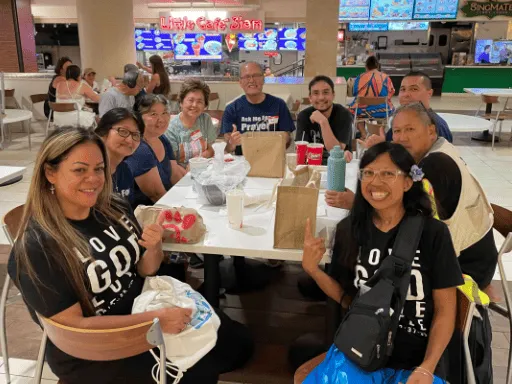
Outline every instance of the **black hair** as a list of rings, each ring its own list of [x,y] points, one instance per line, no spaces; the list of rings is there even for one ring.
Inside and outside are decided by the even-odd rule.
[[[66,80],[71,80],[70,79],[78,81],[80,80],[81,72],[81,70],[79,66],[75,65],[71,65],[67,67],[65,76],[66,78]]]
[[[487,45],[484,47],[484,51],[492,47],[490,46],[492,45]]]
[[[124,74],[122,82],[124,84],[130,88],[134,89],[137,85],[137,81],[139,76],[139,72],[137,71],[129,71]]]
[[[423,79],[422,81],[426,88],[428,90],[432,89],[432,83],[431,79],[428,74],[425,73],[421,71],[412,71],[410,72],[404,76],[404,79],[408,77],[422,77]]]
[[[337,256],[342,266],[351,270],[355,268],[356,261],[358,254],[358,248],[367,242],[372,232],[373,221],[375,210],[371,205],[363,196],[361,189],[361,182],[359,179],[356,191],[353,206],[348,217],[338,224],[335,237],[333,251],[340,252]],[[393,163],[403,172],[408,176],[415,162],[412,156],[402,145],[389,142],[382,142],[368,149],[361,160],[359,169],[363,169],[374,161],[380,156],[387,153],[390,157]],[[427,217],[431,217],[433,213],[431,202],[427,194],[424,190],[421,182],[414,182],[411,188],[403,194],[403,204],[405,211],[405,215],[410,216],[421,215]]]
[[[142,137],[144,134],[145,126],[143,121],[140,117],[129,110],[125,108],[113,108],[104,114],[100,120],[96,129],[95,128],[95,132],[98,136],[103,137],[107,136],[112,127],[119,122],[130,118],[134,120]]]
[[[332,79],[327,76],[323,75],[317,75],[319,76],[315,76],[310,82],[308,86],[309,90],[309,94],[311,94],[311,90],[313,86],[320,82],[324,82],[328,84],[330,87],[333,93],[334,93],[334,84],[332,80]]]
[[[367,70],[371,70],[378,69],[379,67],[379,63],[376,57],[374,56],[369,56],[366,61],[365,64],[365,66]]]
[[[69,57],[65,56],[62,56],[58,61],[55,67],[55,73],[56,75],[60,75],[60,73],[65,63],[66,64],[68,62],[72,63],[72,61]]]
[[[167,108],[169,108],[169,102],[167,98],[162,95],[158,94],[145,94],[139,101],[137,105],[137,115],[141,116],[149,112],[152,107],[157,104],[163,104]]]

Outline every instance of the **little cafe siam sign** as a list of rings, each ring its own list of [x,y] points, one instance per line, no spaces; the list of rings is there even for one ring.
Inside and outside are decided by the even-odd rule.
[[[160,22],[160,30],[172,32],[189,32],[224,33],[235,33],[258,32],[263,32],[265,25],[261,12],[226,12],[224,17],[209,18],[206,12],[203,16],[183,16],[180,12],[180,17],[174,17],[171,12],[159,12]]]

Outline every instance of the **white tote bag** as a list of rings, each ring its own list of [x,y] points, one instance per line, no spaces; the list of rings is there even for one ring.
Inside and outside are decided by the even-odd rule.
[[[168,371],[169,375],[176,378],[175,383],[178,383],[184,372],[195,364],[215,346],[217,341],[217,334],[220,324],[220,319],[214,310],[202,295],[195,291],[187,284],[168,276],[147,277],[142,292],[135,300],[132,309],[133,314],[173,307],[188,308],[192,309],[191,320],[184,331],[177,334],[164,334],[166,357],[172,364],[168,364],[167,368],[171,368],[178,372],[175,375]],[[159,377],[155,371],[156,365],[153,370],[153,376]]]

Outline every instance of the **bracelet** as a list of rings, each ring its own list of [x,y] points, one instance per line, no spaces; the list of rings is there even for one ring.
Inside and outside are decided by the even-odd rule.
[[[433,373],[428,370],[427,369],[420,366],[419,366],[415,368],[414,371],[418,371],[418,373],[420,373],[424,375],[429,376],[433,379],[434,379],[434,377]]]

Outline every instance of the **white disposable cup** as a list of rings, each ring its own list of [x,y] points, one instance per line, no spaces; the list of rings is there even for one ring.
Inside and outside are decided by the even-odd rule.
[[[209,159],[202,157],[197,157],[195,158],[191,158],[189,161],[190,169],[191,171],[198,170],[202,170],[208,167],[209,163]]]
[[[294,171],[297,167],[297,154],[295,153],[287,153],[286,156],[286,163],[290,171]]]
[[[230,228],[239,229],[243,227],[244,196],[245,195],[243,191],[234,189],[236,190],[227,191],[226,195],[227,211],[228,220]]]

